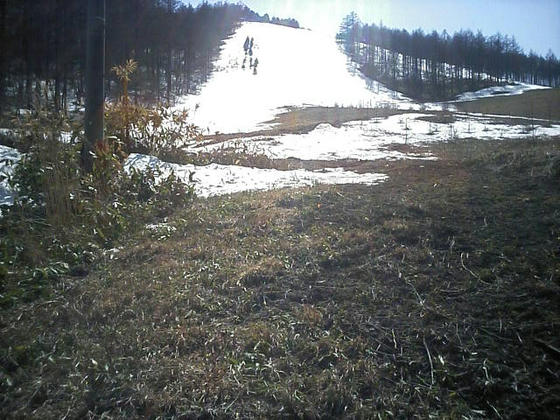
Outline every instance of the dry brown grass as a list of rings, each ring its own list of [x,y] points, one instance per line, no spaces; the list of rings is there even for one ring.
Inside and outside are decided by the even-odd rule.
[[[217,143],[242,137],[273,136],[290,133],[302,134],[310,132],[320,124],[325,123],[338,127],[347,122],[356,121],[367,120],[378,117],[387,117],[393,115],[405,113],[409,111],[387,108],[357,108],[351,107],[347,108],[339,107],[310,107],[306,108],[292,108],[280,113],[277,117],[265,124],[275,124],[274,128],[245,133],[223,133],[204,136],[203,140],[211,140]]]
[[[470,102],[457,103],[458,110],[468,112],[503,115],[523,116],[522,117],[543,119],[553,121],[560,121],[560,89],[549,89],[545,90],[538,90],[526,92],[521,95],[485,98]]]
[[[460,142],[433,146],[440,161],[386,163],[390,181],[378,186],[339,186],[240,194],[197,201],[193,208],[175,213],[161,229],[144,229],[104,257],[86,279],[63,278],[51,297],[0,312],[1,417],[87,418],[184,418],[217,417],[267,418],[400,417],[474,418],[485,417],[554,418],[560,407],[558,380],[560,364],[553,348],[560,348],[560,256],[558,252],[560,225],[560,182],[549,166],[560,153],[560,141]]]
[[[309,127],[315,128],[317,124],[327,123],[339,128],[345,122],[368,120],[374,118],[381,118],[404,113],[402,110],[387,108],[324,107],[310,107],[306,108],[295,108],[280,114],[268,123],[278,124],[278,129],[287,131],[292,133],[301,131],[305,132],[309,131]]]

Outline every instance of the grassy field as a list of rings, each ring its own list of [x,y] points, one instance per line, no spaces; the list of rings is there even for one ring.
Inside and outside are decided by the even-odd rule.
[[[232,418],[434,417],[441,418],[556,418],[560,405],[560,139],[536,141],[483,142],[474,140],[431,146],[439,161],[386,162],[383,169],[391,178],[383,185],[325,187],[242,194],[196,201],[192,208],[177,212],[162,223],[147,227],[98,261],[87,277],[67,277],[54,284],[49,297],[0,310],[0,416],[18,418]]]
[[[529,118],[536,118],[554,121],[560,121],[560,89],[548,89],[544,90],[537,90],[526,92],[521,95],[497,97],[485,98],[470,102],[457,103],[457,107],[459,111],[491,114],[521,116]]]

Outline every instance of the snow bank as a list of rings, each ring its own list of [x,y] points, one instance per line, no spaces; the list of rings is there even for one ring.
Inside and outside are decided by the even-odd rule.
[[[202,87],[199,95],[190,95],[180,99],[178,107],[190,109],[190,119],[206,132],[216,133],[246,132],[264,128],[263,122],[270,121],[280,108],[291,106],[390,106],[410,108],[419,106],[400,94],[389,90],[374,82],[369,82],[350,64],[333,39],[307,30],[290,28],[278,25],[251,22],[243,24],[224,44],[210,80]],[[243,48],[246,37],[254,37],[253,59],[258,58],[259,62],[256,76],[249,67],[249,57],[247,57],[246,68],[242,69],[245,54]]]
[[[140,170],[145,170],[149,168],[159,168],[162,172],[162,176],[167,176],[172,171],[182,180],[188,184],[191,177],[195,182],[194,187],[197,195],[204,197],[229,194],[246,191],[266,190],[293,187],[312,186],[318,184],[348,184],[357,183],[371,185],[377,184],[387,179],[387,175],[374,173],[360,174],[338,168],[315,171],[300,170],[284,171],[269,169],[261,169],[230,165],[223,165],[213,164],[205,166],[185,165],[173,164],[164,162],[153,156],[137,154],[131,154],[125,162],[125,170],[129,171],[133,168]]]
[[[549,87],[545,86],[522,83],[516,83],[508,85],[492,87],[473,92],[466,92],[457,96],[454,102],[460,102],[471,101],[483,98],[498,96],[508,96],[519,95],[530,90],[549,89]]]

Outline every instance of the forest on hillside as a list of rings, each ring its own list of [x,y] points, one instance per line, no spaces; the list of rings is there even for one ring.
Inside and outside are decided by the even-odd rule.
[[[421,100],[444,100],[453,99],[458,93],[468,90],[477,90],[492,85],[508,82],[523,82],[556,87],[560,86],[560,62],[550,49],[546,57],[539,56],[535,52],[525,53],[513,36],[498,34],[486,37],[479,30],[476,34],[470,30],[462,30],[451,35],[445,31],[425,33],[420,29],[412,31],[393,29],[380,25],[362,23],[356,13],[350,13],[342,22],[337,39],[351,59],[359,64],[361,71],[368,76],[384,83],[389,87]]]
[[[200,83],[206,81],[212,69],[212,62],[223,39],[231,33],[236,25],[242,20],[267,22],[298,27],[298,21],[259,15],[243,5],[222,3],[211,5],[205,2],[196,8],[175,0],[112,0],[106,2],[106,94],[111,98],[119,94],[117,75],[110,69],[132,58],[139,64],[130,86],[135,101],[172,103],[174,96],[195,92]],[[0,40],[3,50],[0,56],[0,111],[8,105],[29,108],[39,99],[50,108],[60,111],[83,104],[85,75],[86,31],[86,2],[71,0],[0,0]]]

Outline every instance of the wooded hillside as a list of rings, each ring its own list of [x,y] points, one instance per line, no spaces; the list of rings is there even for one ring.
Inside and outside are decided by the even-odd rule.
[[[419,29],[410,33],[406,30],[392,29],[381,25],[361,23],[356,13],[351,13],[343,20],[337,38],[353,61],[357,62],[365,74],[409,95],[421,99],[451,99],[462,91],[479,89],[504,82],[511,81],[545,85],[556,87],[560,86],[560,62],[550,50],[546,57],[539,56],[535,52],[525,53],[513,36],[498,34],[486,36],[479,31],[475,34],[470,30],[462,30],[452,35],[444,31],[440,33],[434,31],[428,34]]]
[[[106,93],[110,96],[118,95],[116,75],[109,70],[133,57],[140,65],[130,87],[134,98],[146,101],[171,102],[174,95],[192,93],[200,83],[206,80],[211,71],[212,60],[221,42],[241,20],[270,21],[268,16],[262,17],[243,5],[222,4],[212,5],[204,3],[195,9],[176,0],[107,0],[106,29],[107,42],[106,51]],[[0,110],[8,104],[29,108],[39,98],[55,110],[66,110],[74,104],[81,104],[84,95],[86,2],[71,0],[0,0],[0,42],[3,48],[0,58]],[[272,18],[272,23],[298,26],[297,20]]]

